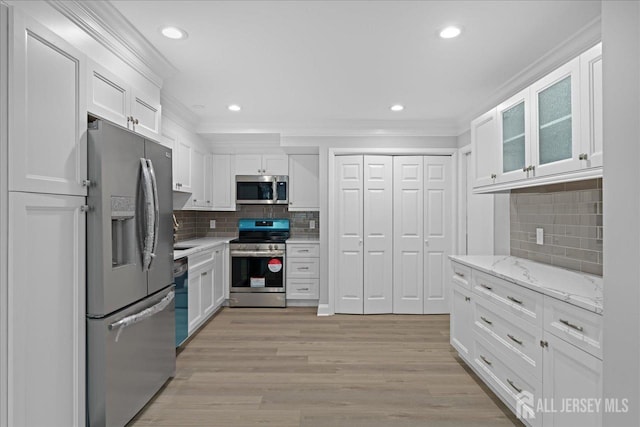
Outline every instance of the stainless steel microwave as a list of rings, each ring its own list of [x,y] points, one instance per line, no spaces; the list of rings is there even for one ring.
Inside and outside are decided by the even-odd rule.
[[[262,175],[236,175],[236,204],[288,204],[288,176]]]

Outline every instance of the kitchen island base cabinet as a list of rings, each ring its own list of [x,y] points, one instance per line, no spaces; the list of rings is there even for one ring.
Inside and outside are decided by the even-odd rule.
[[[202,251],[188,257],[189,266],[188,275],[188,335],[190,336],[212,316],[216,311],[222,307],[226,300],[226,288],[225,284],[226,270],[225,266],[227,261],[226,250],[223,246],[218,246],[211,249]]]

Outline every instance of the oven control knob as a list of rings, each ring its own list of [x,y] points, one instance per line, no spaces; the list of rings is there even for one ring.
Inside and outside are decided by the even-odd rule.
[[[278,248],[277,244],[276,246],[275,244],[273,247],[274,250],[277,250]]]
[[[259,245],[255,245],[255,250],[260,250],[260,246]]]
[[[269,250],[273,250],[273,248],[274,250],[273,245],[269,245]]]

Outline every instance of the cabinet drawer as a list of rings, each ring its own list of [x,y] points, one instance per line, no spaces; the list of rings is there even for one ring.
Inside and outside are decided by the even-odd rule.
[[[471,268],[453,261],[452,260],[451,264],[453,272],[453,280],[468,289],[471,289]]]
[[[488,274],[473,270],[472,275],[472,282],[473,292],[486,298],[513,315],[526,320],[542,329],[543,303],[543,295],[497,277]]]
[[[319,299],[319,279],[292,279],[287,281],[286,286],[286,295],[288,299]]]
[[[210,250],[204,251],[188,256],[188,264],[190,272],[193,268],[198,268],[201,264],[213,261],[214,255],[214,250],[212,249]]]
[[[293,258],[287,258],[287,278],[319,278],[319,258]]]
[[[519,367],[518,372],[525,370],[536,377],[541,379],[542,371],[542,348],[539,343],[542,338],[542,328],[533,327],[527,322],[514,316],[490,302],[476,298],[474,316],[474,330],[501,351],[510,356],[515,366]]]
[[[292,257],[319,257],[319,244],[299,244],[286,244],[287,257],[291,258]]]
[[[580,348],[598,358],[602,360],[602,316],[584,309],[580,308],[554,298],[545,296],[544,301],[544,330]]]
[[[541,380],[515,372],[518,371],[504,361],[500,353],[480,337],[475,334],[474,343],[474,367],[484,380],[491,385],[505,403],[515,412],[521,406],[524,413],[528,415],[527,423],[533,426],[540,426],[542,422],[542,414],[538,414],[533,418],[536,403],[542,395],[542,384]]]

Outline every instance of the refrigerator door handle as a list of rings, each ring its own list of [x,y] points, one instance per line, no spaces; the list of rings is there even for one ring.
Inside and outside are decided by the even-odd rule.
[[[149,159],[147,159],[147,164],[149,173],[151,180],[152,193],[153,209],[153,226],[150,230],[153,234],[152,239],[151,256],[148,268],[150,268],[154,258],[157,247],[158,242],[159,220],[158,186],[156,177],[152,161]]]
[[[172,290],[160,301],[158,303],[139,312],[128,316],[121,319],[108,325],[108,330],[112,330],[116,328],[119,328],[115,338],[116,343],[117,342],[122,331],[127,327],[133,325],[153,316],[154,315],[164,310],[173,300],[176,292]]]
[[[142,211],[143,219],[142,242],[142,263],[143,271],[148,271],[150,267],[153,254],[153,234],[154,227],[153,206],[153,186],[151,182],[151,177],[146,158],[140,158],[142,175],[142,199],[143,207]]]

